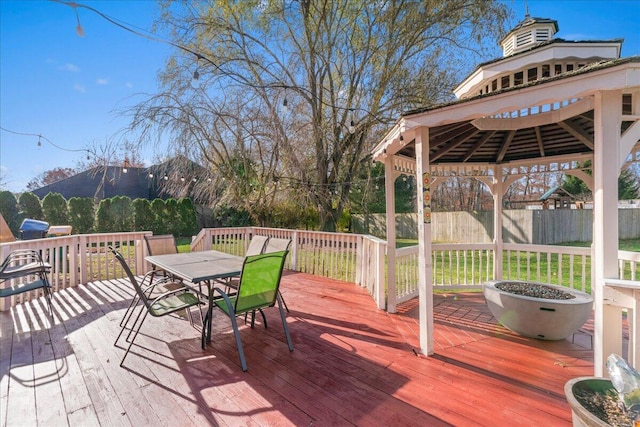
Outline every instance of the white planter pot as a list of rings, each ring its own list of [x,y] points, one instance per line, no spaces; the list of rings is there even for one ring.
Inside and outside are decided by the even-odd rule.
[[[565,385],[564,390],[566,399],[570,406],[572,411],[572,423],[574,427],[606,427],[610,425],[593,414],[576,399],[575,394],[579,391],[590,391],[603,393],[608,390],[614,390],[613,386],[610,380],[596,377],[579,377],[568,381]]]
[[[483,293],[488,306],[494,317],[505,327],[521,335],[546,340],[559,340],[564,339],[580,328],[590,316],[593,308],[593,297],[587,293],[563,287],[536,282],[511,280],[500,280],[483,283]],[[500,290],[495,286],[502,283],[528,283],[557,289],[575,296],[571,299],[561,300],[540,298],[525,296]]]

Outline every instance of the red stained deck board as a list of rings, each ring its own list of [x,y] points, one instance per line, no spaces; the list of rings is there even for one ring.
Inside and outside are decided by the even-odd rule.
[[[239,320],[249,371],[242,373],[229,320],[219,313],[215,313],[213,342],[202,351],[199,332],[181,317],[148,318],[122,369],[118,365],[125,350],[113,346],[118,324],[132,294],[125,280],[98,282],[55,293],[56,325],[31,331],[29,325],[42,325],[43,306],[41,298],[0,314],[2,325],[0,366],[7,374],[0,379],[2,425],[28,420],[58,425],[136,425],[147,424],[243,426],[282,425],[481,425],[571,425],[571,413],[563,394],[564,383],[570,378],[593,373],[593,355],[588,334],[591,330],[587,324],[574,344],[567,340],[547,342],[519,337],[500,326],[490,314],[481,294],[438,294],[434,295],[435,354],[429,357],[415,353],[419,348],[418,306],[415,300],[400,305],[395,315],[379,310],[365,289],[353,284],[289,271],[284,277],[281,290],[289,307],[288,321],[295,349],[289,353],[277,309],[265,310],[269,326],[266,330],[259,315],[254,330]],[[52,382],[27,388],[17,380],[29,372],[34,382],[63,360],[67,365]],[[64,403],[47,404],[52,389],[58,389]],[[19,419],[16,410],[30,413]],[[21,316],[16,325],[10,316]]]

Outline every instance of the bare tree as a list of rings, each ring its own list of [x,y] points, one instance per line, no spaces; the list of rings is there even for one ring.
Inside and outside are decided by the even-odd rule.
[[[322,229],[333,230],[345,205],[358,169],[368,165],[367,156],[373,144],[401,111],[447,100],[458,74],[452,66],[469,47],[485,46],[499,36],[507,13],[505,5],[497,1],[451,0],[446,2],[301,0],[297,1],[271,0],[231,2],[221,0],[205,3],[165,2],[162,23],[168,27],[180,52],[169,60],[162,76],[163,92],[136,106],[133,127],[149,135],[151,130],[170,133],[183,152],[210,165],[213,172],[225,180],[224,193],[234,204],[245,206],[257,218],[263,217],[270,204],[279,197],[295,198],[318,207]],[[198,78],[198,87],[190,85],[194,73]]]
[[[77,172],[73,169],[69,168],[58,167],[53,169],[45,171],[40,174],[36,177],[32,179],[27,183],[26,188],[31,191],[38,189],[44,186],[49,185],[62,180],[71,176]]]

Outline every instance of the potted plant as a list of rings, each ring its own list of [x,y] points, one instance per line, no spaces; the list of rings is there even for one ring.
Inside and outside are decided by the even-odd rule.
[[[608,358],[606,364],[610,379],[591,377],[578,377],[567,382],[564,389],[566,398],[572,410],[573,426],[606,426],[623,427],[640,425],[640,374],[621,357],[612,353]]]

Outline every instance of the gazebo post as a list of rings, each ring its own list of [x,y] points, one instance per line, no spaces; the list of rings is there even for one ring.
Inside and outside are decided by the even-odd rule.
[[[501,279],[503,275],[503,223],[502,219],[503,215],[503,198],[504,190],[502,172],[502,168],[498,166],[493,167],[494,177],[494,183],[492,188],[494,207],[494,237],[493,241],[494,245],[494,262],[493,271],[494,279]]]
[[[385,190],[386,212],[386,230],[387,252],[387,312],[396,313],[395,271],[396,273],[395,258],[396,231],[395,224],[395,183],[396,175],[394,165],[394,156],[389,154],[385,160]]]
[[[604,376],[606,359],[609,354],[620,351],[622,347],[621,328],[621,308],[604,304],[604,288],[605,280],[611,278],[618,279],[618,179],[619,171],[620,129],[622,117],[621,106],[621,91],[598,91],[595,95],[594,122],[594,159],[593,163],[594,187],[594,211],[593,232],[594,256],[592,261],[594,270],[592,287],[595,301],[594,328],[594,376]]]
[[[434,325],[433,316],[433,300],[431,222],[430,185],[431,181],[429,151],[429,127],[420,127],[416,132],[415,142],[417,187],[418,233],[418,281],[419,303],[420,344],[422,353],[429,355],[434,354],[434,346],[433,329]]]

